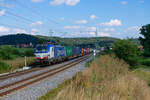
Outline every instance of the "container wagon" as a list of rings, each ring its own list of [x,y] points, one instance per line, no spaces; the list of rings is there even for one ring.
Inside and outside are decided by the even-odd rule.
[[[72,47],[70,46],[65,46],[66,58],[66,60],[68,60],[72,58]]]

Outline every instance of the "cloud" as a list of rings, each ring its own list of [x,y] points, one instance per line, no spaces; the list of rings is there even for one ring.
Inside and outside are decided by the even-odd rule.
[[[98,17],[96,15],[92,14],[90,17],[90,19],[97,19]]]
[[[66,19],[63,17],[61,17],[60,20],[64,21]]]
[[[85,24],[89,21],[85,20],[79,20],[74,23],[78,24]]]
[[[121,1],[122,6],[123,5],[127,5],[129,3],[126,1]]]
[[[11,8],[13,8],[13,5],[11,5],[4,3],[4,0],[0,0],[0,7]]]
[[[105,32],[98,32],[98,36],[102,37],[106,37],[110,36],[110,34]]]
[[[98,33],[97,35],[100,37],[106,37],[110,36],[110,34],[105,32],[101,32],[103,31],[99,32]],[[96,36],[96,34],[95,32],[88,32],[89,35]]]
[[[71,6],[74,6],[80,2],[80,0],[54,0],[50,1],[51,6],[52,5],[56,5],[54,6],[64,4]]]
[[[31,34],[34,35],[37,33],[39,33],[39,30],[34,28],[35,29],[31,29]]]
[[[11,32],[10,31],[10,29],[6,27],[2,26],[0,26],[0,33],[4,32],[5,33]]]
[[[138,32],[139,32],[141,27],[137,26],[133,26],[128,28],[123,32],[135,32],[133,33]]]
[[[86,28],[88,32],[89,31],[96,31],[96,27],[92,26],[93,27],[88,27]]]
[[[5,14],[5,10],[3,9],[1,10],[0,11],[0,16],[6,15]]]
[[[37,3],[43,2],[45,0],[32,0],[32,2]]]
[[[78,26],[64,26],[64,29],[80,29],[82,27]]]
[[[116,19],[113,19],[108,22],[105,22],[99,24],[102,26],[122,26],[122,22],[120,20]]]
[[[43,22],[39,21],[35,21],[37,22],[32,23],[31,26],[39,26],[43,24]]]
[[[26,30],[18,28],[14,28],[16,29],[13,29],[13,33],[17,34],[18,33],[27,33]]]
[[[125,30],[122,32],[121,36],[128,37],[137,38],[141,35],[139,34],[140,32],[140,28],[142,27],[136,26],[132,26],[130,27],[129,27]]]
[[[105,28],[104,31],[107,32],[114,32],[116,30],[113,28]]]
[[[144,3],[144,0],[141,0],[138,2],[143,3]]]

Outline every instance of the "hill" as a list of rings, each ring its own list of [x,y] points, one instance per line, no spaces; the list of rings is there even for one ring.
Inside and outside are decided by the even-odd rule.
[[[39,38],[36,37],[31,35],[21,34],[12,34],[14,35],[10,35],[0,36],[0,45],[11,45],[24,44],[28,44],[32,43],[33,44],[37,44],[37,41],[39,41]]]
[[[95,47],[96,45],[99,46],[109,46],[113,44],[116,39],[117,41],[117,38],[107,37],[93,37],[87,38],[89,37],[77,38],[66,38],[54,37],[50,37],[37,35],[36,37],[41,38],[39,39],[44,39],[48,40],[55,41],[56,44],[64,45],[68,45],[73,46],[74,45],[75,46],[90,47]]]
[[[32,43],[33,45],[40,44],[44,43],[49,42],[53,44],[66,45],[70,45],[70,46],[74,45],[78,46],[87,47],[104,46],[109,46],[118,38],[106,37],[99,37],[83,38],[68,38],[52,37],[38,35],[34,35],[20,34],[12,34],[14,35],[10,35],[0,36],[0,45],[13,45],[28,44]]]

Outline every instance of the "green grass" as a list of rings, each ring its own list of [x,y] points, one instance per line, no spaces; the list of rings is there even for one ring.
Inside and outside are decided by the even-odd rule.
[[[0,73],[2,73],[10,71],[11,67],[3,62],[1,60],[0,63]]]
[[[38,100],[53,100],[62,89],[70,84],[71,80],[68,80],[64,82],[57,87],[58,88],[53,89],[47,93],[43,96],[37,99]]]

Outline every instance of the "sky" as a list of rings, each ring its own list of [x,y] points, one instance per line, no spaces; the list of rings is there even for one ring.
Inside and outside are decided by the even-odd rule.
[[[37,35],[55,36],[64,37],[93,37],[97,36],[102,37],[104,36],[122,38],[135,38],[139,37],[139,30],[143,25],[150,24],[150,12],[149,14],[150,6],[150,0],[0,0],[0,36],[2,35],[22,33]]]

